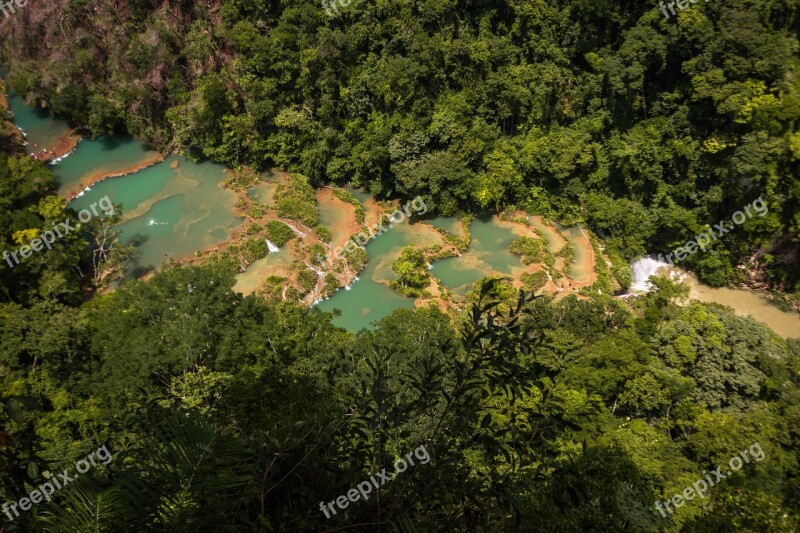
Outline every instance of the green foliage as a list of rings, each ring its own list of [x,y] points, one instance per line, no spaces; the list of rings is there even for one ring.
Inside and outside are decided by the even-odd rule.
[[[618,251],[612,249],[607,251],[611,265],[611,270],[613,275],[623,290],[627,290],[630,286],[633,280],[633,274],[630,265]]]
[[[80,286],[97,280],[100,273],[101,263],[88,245],[85,233],[72,232],[55,241],[50,250],[45,249],[24,259],[18,251],[21,245],[30,245],[31,240],[52,229],[54,225],[69,220],[74,225],[77,221],[77,214],[66,206],[66,201],[55,195],[56,181],[51,171],[38,161],[26,156],[16,157],[0,151],[0,250],[8,254],[0,263],[0,301],[21,303],[27,305],[40,298],[53,298],[65,303],[73,304],[79,301]],[[116,234],[112,232],[106,235],[109,251],[116,243]],[[91,230],[107,224],[97,219],[84,228]],[[111,253],[106,259],[115,260],[115,254]],[[16,252],[19,263],[10,256]],[[120,257],[118,262],[124,262],[124,258]]]
[[[510,245],[509,250],[512,253],[516,255],[520,255],[523,264],[527,265],[533,263],[539,263],[543,261],[543,252],[545,244],[544,238],[522,237],[517,239]]]
[[[97,133],[123,129],[160,147],[169,145],[196,157],[205,155],[230,166],[250,165],[259,170],[275,165],[307,176],[313,185],[329,181],[363,187],[380,197],[422,195],[431,210],[447,214],[513,205],[567,224],[585,221],[625,258],[672,249],[695,235],[703,225],[725,219],[760,193],[770,205],[770,213],[713,245],[722,262],[690,265],[712,284],[731,280],[738,265],[766,252],[776,257],[763,276],[775,284],[794,287],[799,279],[789,237],[799,229],[797,184],[800,144],[794,127],[800,112],[794,55],[797,39],[784,22],[793,18],[792,6],[761,1],[685,11],[666,21],[655,5],[615,6],[596,11],[573,1],[533,11],[524,3],[508,7],[490,1],[472,7],[467,17],[447,1],[387,9],[377,4],[349,6],[331,19],[318,4],[262,6],[235,1],[222,2],[216,16],[201,6],[183,4],[167,14],[139,2],[124,10],[72,1],[64,12],[42,6],[43,33],[5,32],[1,38],[8,55],[11,84],[27,99]],[[286,212],[314,227],[309,201],[286,201]],[[78,49],[58,22],[95,40]],[[123,30],[113,34],[103,31],[110,19]],[[344,191],[338,197],[355,205],[359,222],[362,210]]]
[[[423,252],[412,247],[405,247],[402,251],[400,257],[392,263],[392,269],[395,274],[395,278],[391,282],[391,287],[395,290],[407,296],[419,296],[423,293],[423,289],[430,284],[430,275],[427,268],[427,262]]]
[[[264,228],[268,239],[274,244],[279,247],[283,247],[288,241],[295,237],[295,233],[289,226],[282,222],[275,220],[270,220],[265,224]]]
[[[529,299],[498,278],[480,282],[454,320],[435,309],[397,310],[368,331],[352,334],[331,326],[329,314],[297,307],[298,289],[285,278],[266,279],[266,299],[233,293],[234,274],[267,251],[262,238],[231,247],[215,265],[159,271],[147,282],[128,281],[85,302],[91,280],[125,259],[123,247],[98,270],[88,238],[74,235],[12,269],[0,261],[0,500],[16,501],[42,481],[45,469],[68,464],[108,441],[113,464],[96,470],[11,524],[21,530],[109,531],[342,530],[365,524],[375,530],[488,531],[795,531],[799,529],[800,341],[784,341],[762,325],[711,304],[673,305],[686,292],[665,279],[629,305],[608,295]],[[800,223],[796,5],[776,2],[700,3],[665,21],[654,3],[472,2],[463,10],[453,1],[352,3],[330,19],[318,3],[225,0],[209,9],[203,2],[28,4],[0,36],[11,84],[24,98],[98,134],[123,129],[140,139],[232,165],[276,166],[296,172],[276,195],[279,213],[312,228],[318,224],[313,187],[329,180],[365,188],[380,198],[422,196],[429,208],[445,215],[514,205],[569,225],[581,221],[602,237],[619,284],[629,284],[628,257],[673,249],[762,194],[770,213],[750,220],[686,262],[707,282],[720,286],[741,275],[738,266],[755,257],[770,283],[797,288],[796,237]],[[0,166],[0,244],[6,250],[74,214],[55,196],[56,180],[44,165],[18,153],[5,126]],[[766,455],[663,519],[654,507],[757,441]],[[417,463],[376,494],[327,519],[319,509],[424,443],[431,462]],[[407,248],[394,265],[399,289],[420,295],[429,282],[423,252]],[[363,269],[367,254],[360,248],[345,257],[351,269]],[[303,270],[296,282],[308,292],[314,272]],[[532,289],[543,282],[541,271],[522,279]],[[330,294],[339,282],[329,273],[322,293]],[[284,224],[265,228],[287,239]]]
[[[556,256],[564,258],[564,264],[569,265],[573,261],[575,253],[574,247],[570,241],[567,241],[556,254]],[[545,245],[543,241],[540,245],[540,248]]]
[[[293,174],[290,179],[288,185],[279,184],[275,196],[279,216],[300,221],[307,226],[312,227],[318,225],[318,213],[317,213],[315,192],[309,183],[307,178],[301,174]]]
[[[540,269],[533,273],[526,273],[521,275],[521,280],[525,285],[525,289],[531,292],[535,292],[544,287],[548,280],[547,272],[543,269]]]
[[[171,269],[96,298],[77,310],[45,302],[29,309],[7,303],[1,318],[4,405],[30,387],[43,398],[36,405],[0,410],[1,435],[29,445],[0,444],[4,460],[0,497],[7,501],[31,491],[52,459],[67,464],[107,441],[114,461],[56,494],[54,501],[19,519],[20,528],[73,530],[126,528],[205,529],[267,521],[290,530],[312,530],[380,520],[413,522],[437,529],[470,529],[475,512],[491,531],[515,530],[515,516],[537,527],[581,528],[592,523],[608,529],[627,522],[642,530],[658,530],[663,524],[653,504],[681,491],[707,471],[758,440],[766,456],[713,488],[722,506],[685,505],[670,518],[674,524],[756,527],[797,523],[798,509],[791,501],[796,464],[800,344],[784,342],[758,323],[713,306],[671,307],[680,290],[666,280],[642,300],[659,311],[654,332],[640,333],[623,303],[610,297],[584,300],[517,297],[508,283],[496,278],[479,282],[457,331],[438,309],[399,310],[355,336],[330,326],[330,316],[281,301],[283,278],[266,279],[273,303],[232,293],[233,276],[216,267]],[[413,465],[375,499],[361,501],[327,520],[318,508],[420,446],[424,445],[431,461]],[[297,276],[306,291],[319,279],[311,270]],[[48,460],[29,473],[29,449]],[[334,290],[336,278],[328,273],[325,292]],[[746,515],[734,512],[734,505],[746,505]],[[286,298],[298,298],[297,290],[286,289]],[[738,501],[739,490],[754,501]]]
[[[359,272],[364,269],[369,258],[365,249],[357,246],[353,252],[348,252],[345,257],[345,260],[349,268],[354,272]]]
[[[304,269],[299,271],[297,276],[297,280],[300,285],[306,293],[313,289],[317,285],[318,277],[316,273],[308,269]]]
[[[255,219],[259,219],[267,214],[267,210],[266,206],[258,202],[252,202],[252,207],[249,214]]]
[[[314,229],[315,232],[321,240],[325,242],[330,243],[332,237],[330,231],[325,227],[321,225],[317,225]]]

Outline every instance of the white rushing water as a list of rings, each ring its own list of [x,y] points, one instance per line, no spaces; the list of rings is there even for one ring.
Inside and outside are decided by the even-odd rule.
[[[268,247],[269,253],[275,253],[280,251],[279,247],[278,247],[266,238],[265,241]]]
[[[649,292],[653,285],[648,281],[651,275],[655,275],[658,269],[665,266],[669,266],[668,262],[660,261],[650,256],[645,256],[631,263],[631,267],[633,275],[633,280],[628,292]]]

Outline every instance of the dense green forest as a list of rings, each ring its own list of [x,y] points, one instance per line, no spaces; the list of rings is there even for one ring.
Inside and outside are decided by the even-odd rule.
[[[800,339],[783,339],[760,323],[713,304],[676,305],[687,289],[662,278],[648,294],[626,300],[607,294],[559,299],[516,292],[501,279],[484,280],[468,295],[469,309],[454,319],[434,307],[396,311],[371,330],[352,333],[333,326],[330,315],[288,301],[277,303],[233,292],[234,275],[222,265],[169,268],[96,295],[93,289],[133,253],[116,241],[115,217],[93,219],[52,248],[13,267],[0,265],[0,531],[742,531],[797,532],[800,528]],[[235,167],[282,168],[307,175],[311,185],[354,183],[381,197],[423,197],[431,212],[458,214],[513,206],[567,223],[585,221],[613,252],[630,257],[672,249],[761,196],[770,208],[686,261],[709,283],[765,282],[788,291],[799,291],[800,174],[799,7],[795,0],[702,1],[666,20],[655,3],[592,1],[354,0],[331,17],[315,2],[85,0],[29,3],[0,24],[0,47],[10,84],[31,103],[50,110],[95,136],[113,130]],[[24,155],[15,128],[0,116],[0,246],[9,251],[30,240],[29,230],[77,216],[56,193],[56,178],[46,166]],[[324,507],[422,446],[429,455],[365,498],[329,514]],[[16,504],[104,445],[112,461],[93,465],[43,502]],[[398,290],[413,293],[429,274],[418,254],[410,248],[394,264]],[[540,241],[519,239],[513,252],[532,260],[542,251]],[[703,497],[673,499],[704,479],[710,485]],[[729,466],[747,450],[752,458],[733,472]],[[283,226],[272,225],[277,237],[292,238]]]
[[[613,298],[585,302],[572,296],[557,304],[544,298],[517,302],[514,297],[491,304],[500,291],[490,283],[456,330],[438,310],[396,311],[373,331],[353,334],[334,328],[326,317],[288,302],[271,307],[262,300],[232,293],[232,275],[203,268],[176,268],[74,308],[44,298],[27,308],[7,303],[2,308],[3,444],[1,497],[13,502],[44,481],[42,471],[59,471],[105,442],[114,460],[6,525],[7,530],[100,531],[311,530],[496,531],[664,531],[796,531],[800,524],[800,430],[800,341],[782,341],[764,326],[713,306],[676,307],[669,303],[677,290],[666,281],[632,310]],[[409,469],[376,495],[326,519],[319,506],[337,498],[422,444],[430,455],[430,462]],[[752,462],[665,518],[656,511],[655,502],[669,499],[756,443],[764,450],[763,461]]]
[[[266,2],[251,0],[192,2],[69,0],[34,4],[4,22],[0,45],[14,87],[32,103],[46,108],[95,134],[124,130],[138,137],[234,166],[277,167],[306,174],[314,184],[353,182],[380,196],[423,196],[435,212],[446,214],[479,208],[516,206],[566,222],[586,221],[626,257],[671,250],[761,196],[769,206],[769,215],[753,219],[685,262],[707,282],[718,286],[730,281],[762,281],[790,292],[798,291],[800,214],[800,91],[798,87],[798,38],[800,12],[794,0],[703,1],[667,20],[654,2],[495,0],[358,0],[330,15],[314,1]]]

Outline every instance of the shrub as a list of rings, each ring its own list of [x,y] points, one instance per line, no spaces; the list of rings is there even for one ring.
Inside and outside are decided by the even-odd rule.
[[[567,241],[563,247],[556,253],[556,256],[563,257],[565,261],[565,265],[570,264],[574,258],[575,253],[574,248],[571,242]]]
[[[257,219],[262,217],[266,214],[267,210],[265,205],[255,201],[254,200],[250,214],[252,217]]]
[[[297,278],[298,284],[304,289],[304,293],[308,293],[310,291],[317,285],[318,275],[314,272],[308,269],[303,269],[298,273]]]
[[[283,247],[288,241],[292,239],[295,235],[294,231],[287,225],[282,222],[275,220],[271,220],[266,223],[265,228],[268,239],[274,244],[279,247]]]
[[[396,275],[395,279],[390,282],[392,288],[405,295],[410,296],[419,296],[423,293],[423,289],[430,284],[430,274],[428,271],[424,253],[411,247],[407,247],[403,249],[400,257],[392,263],[392,269]]]
[[[354,251],[346,255],[346,261],[349,267],[355,272],[359,272],[365,267],[368,260],[368,255],[365,249],[358,246]]]
[[[535,292],[544,287],[548,280],[547,274],[543,268],[533,273],[523,273],[520,278],[525,285],[526,290],[533,292]]]
[[[523,264],[530,264],[536,262],[538,263],[544,261],[544,256],[542,252],[544,244],[541,238],[523,237],[514,241],[509,248],[510,252],[516,255],[520,255]]]
[[[324,262],[327,251],[325,247],[318,243],[314,243],[309,249],[309,253],[311,257],[311,263],[316,265],[320,265]]]
[[[280,184],[277,189],[275,197],[279,216],[302,222],[306,226],[313,227],[318,224],[318,213],[316,207],[316,199],[315,192],[309,183],[307,178],[301,174],[296,174],[291,177],[289,184]]]
[[[325,226],[319,225],[314,228],[314,230],[318,236],[322,241],[330,243],[332,237],[330,232]]]
[[[323,290],[322,295],[323,298],[327,297],[333,294],[338,289],[342,287],[339,281],[332,273],[328,273],[325,277]]]

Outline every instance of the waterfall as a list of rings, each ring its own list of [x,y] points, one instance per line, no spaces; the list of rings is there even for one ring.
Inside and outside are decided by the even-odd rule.
[[[664,266],[669,266],[668,262],[660,261],[650,256],[645,256],[631,263],[631,267],[633,275],[633,280],[629,289],[630,292],[649,292],[653,285],[649,282],[650,276],[655,275],[657,270]]]
[[[284,220],[281,221],[291,228],[296,234],[302,238],[305,238],[308,234],[304,232],[299,229],[292,224],[291,224]]]
[[[278,247],[266,238],[265,241],[268,247],[269,253],[275,253],[280,251],[279,247]]]
[[[318,277],[323,277],[327,274],[324,271],[316,268],[307,262],[305,263],[307,267],[318,275]]]

